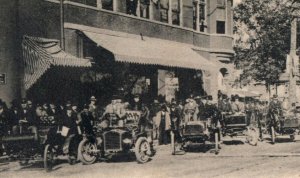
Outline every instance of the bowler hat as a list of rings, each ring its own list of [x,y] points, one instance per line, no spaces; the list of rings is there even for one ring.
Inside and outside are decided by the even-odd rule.
[[[95,96],[91,96],[90,100],[92,101],[96,101],[97,100]]]

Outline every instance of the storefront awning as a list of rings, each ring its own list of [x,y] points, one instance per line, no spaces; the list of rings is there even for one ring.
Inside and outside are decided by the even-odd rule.
[[[192,49],[192,45],[185,44],[181,43],[158,39],[134,35],[127,36],[121,35],[97,33],[86,31],[82,31],[87,37],[93,41],[99,46],[111,52],[114,56],[114,60],[120,62],[124,62],[140,64],[155,65],[184,68],[193,69],[198,69],[208,71],[218,71],[217,67],[214,63],[207,60]]]
[[[55,66],[78,67],[91,67],[91,61],[88,59],[81,59],[71,55],[71,54],[67,53],[60,48],[58,40],[26,36],[25,35],[22,42],[22,46],[24,65],[24,77],[25,89],[28,90],[51,66],[51,65]]]

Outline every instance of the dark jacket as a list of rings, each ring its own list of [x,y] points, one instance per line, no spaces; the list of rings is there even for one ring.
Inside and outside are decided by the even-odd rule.
[[[93,134],[93,124],[94,120],[93,116],[91,112],[82,112],[80,115],[82,120],[81,121],[81,126],[83,133],[89,134]]]
[[[181,116],[180,111],[176,108],[173,112],[171,108],[170,113],[171,125],[171,129],[176,130],[178,130],[181,122]]]
[[[216,105],[212,104],[206,104],[205,107],[205,111],[204,113],[205,119],[211,118],[213,124],[217,124],[217,122],[220,118],[220,113]]]
[[[77,114],[73,113],[69,116],[65,113],[62,117],[63,121],[63,126],[68,127],[69,129],[68,135],[74,134],[78,134],[78,131],[77,126],[78,126],[76,122],[77,118]]]
[[[0,136],[5,135],[9,129],[9,122],[10,118],[9,113],[6,109],[3,109],[2,113],[0,113]]]
[[[231,112],[232,111],[231,104],[227,101],[225,102],[223,101],[219,103],[219,110],[222,112]]]

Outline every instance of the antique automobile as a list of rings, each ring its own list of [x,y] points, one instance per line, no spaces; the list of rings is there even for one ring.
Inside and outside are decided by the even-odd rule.
[[[259,130],[255,125],[248,121],[246,114],[242,113],[236,113],[234,114],[222,114],[223,125],[222,132],[222,141],[231,141],[235,139],[237,139],[241,141],[247,142],[251,145],[256,146],[258,142],[259,138]]]
[[[25,122],[20,123],[18,127],[18,133],[8,133],[1,138],[0,137],[0,142],[3,146],[6,153],[10,159],[15,160],[19,160],[20,165],[27,165],[30,160],[34,160],[39,161],[42,159],[45,143],[48,131],[52,128],[55,127],[55,123],[51,121],[47,120],[43,120],[39,125],[37,128],[37,132],[35,133],[31,131],[28,127],[27,123]]]
[[[269,131],[271,138],[271,142],[273,145],[276,141],[277,136],[278,137],[285,136],[289,136],[291,142],[295,140],[295,136],[299,134],[300,124],[300,106],[297,106],[296,110],[291,114],[289,115],[280,115],[280,110],[278,109],[274,109],[269,112],[267,122],[267,130]]]
[[[123,153],[128,154],[134,151],[136,159],[138,163],[145,163],[149,161],[151,156],[153,156],[152,144],[152,140],[150,136],[145,132],[141,132],[138,128],[138,123],[140,116],[140,111],[128,111],[124,119],[119,118],[117,114],[108,114],[103,118],[106,118],[107,124],[106,128],[103,128],[103,126],[96,126],[94,135],[86,135],[79,145],[78,149],[78,153],[79,159],[83,164],[92,164],[99,158],[108,158],[114,155]]]
[[[186,151],[193,145],[199,145],[199,144],[203,146],[206,145],[214,145],[214,150],[211,151],[215,153],[215,154],[219,154],[220,144],[219,140],[220,136],[220,129],[219,122],[211,122],[216,118],[207,118],[209,119],[201,120],[197,120],[195,121],[191,119],[186,121],[183,125],[183,127],[181,135],[181,141],[180,146],[182,150]],[[171,132],[171,142],[172,154],[175,155],[176,153],[176,144],[173,132]],[[213,116],[217,118],[217,115]]]

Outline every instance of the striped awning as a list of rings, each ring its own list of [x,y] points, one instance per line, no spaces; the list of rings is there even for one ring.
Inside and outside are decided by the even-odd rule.
[[[91,61],[88,59],[84,59],[78,58],[67,53],[60,48],[58,40],[35,37],[25,36],[24,35],[22,43],[23,58],[24,64],[24,79],[25,89],[28,90],[52,65],[55,66],[78,67],[91,67]]]
[[[206,59],[200,55],[192,49],[193,45],[186,44],[165,40],[134,35],[126,35],[106,34],[98,33],[87,31],[82,31],[84,35],[96,43],[100,47],[105,49],[109,51],[113,54],[115,61],[122,62],[141,64],[152,65],[159,65],[163,66],[184,68],[191,69],[196,69],[208,71],[218,71],[218,66],[214,63]]]

